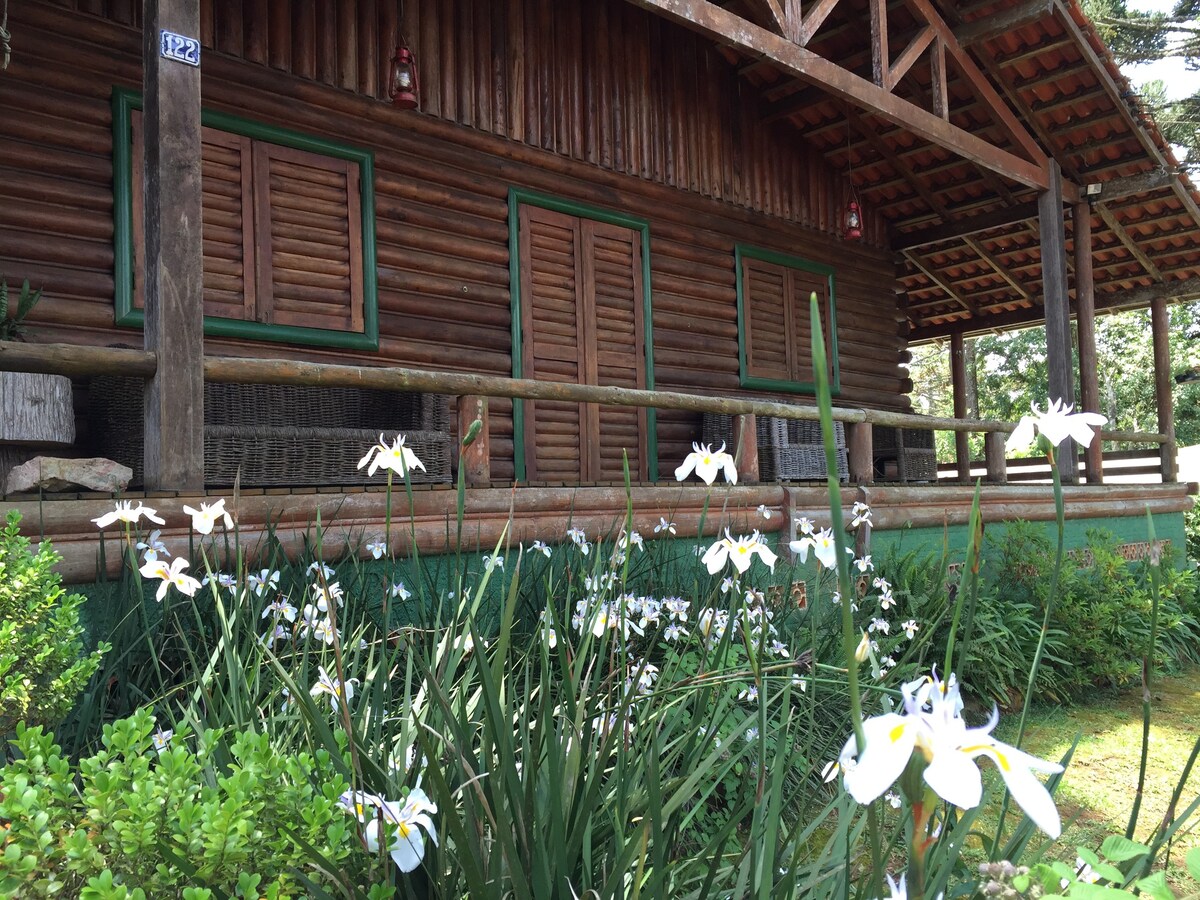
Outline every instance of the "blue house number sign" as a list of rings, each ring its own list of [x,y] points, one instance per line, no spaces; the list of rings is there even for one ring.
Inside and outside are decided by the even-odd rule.
[[[161,34],[160,55],[164,58],[199,67],[200,63],[200,50],[201,46],[199,40],[162,29]]]

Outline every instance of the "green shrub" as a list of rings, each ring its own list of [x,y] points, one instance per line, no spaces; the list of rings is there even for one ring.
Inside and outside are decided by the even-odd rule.
[[[1058,700],[1095,687],[1122,686],[1137,680],[1150,637],[1152,596],[1145,562],[1129,562],[1118,551],[1117,539],[1109,532],[1090,528],[1082,558],[1068,556],[1064,563],[1047,653],[1038,682],[1040,695]],[[1012,523],[993,547],[998,553],[988,581],[988,589],[999,601],[1006,633],[1030,613],[1039,624],[1050,587],[1055,552],[1041,528],[1029,523]],[[1195,572],[1178,570],[1164,558],[1156,663],[1159,672],[1175,672],[1183,662],[1196,661],[1200,644]]]
[[[66,595],[53,568],[60,558],[45,541],[32,553],[29,540],[19,534],[20,515],[12,510],[0,535],[0,734],[10,733],[19,723],[55,725],[66,715],[79,693],[99,665],[100,655],[108,649],[107,644],[84,656],[79,611],[85,597],[77,594]]]
[[[219,732],[209,730],[195,738],[178,733],[156,752],[153,717],[144,709],[105,728],[102,749],[73,767],[43,728],[18,726],[19,758],[0,771],[0,821],[6,829],[0,866],[0,892],[3,896],[120,898],[209,897],[283,898],[309,896],[312,885],[366,885],[373,859],[358,847],[354,823],[337,802],[346,785],[326,754],[282,753],[263,735],[242,731],[226,742]],[[388,897],[391,890],[379,887],[370,896]],[[228,752],[226,767],[215,760]]]

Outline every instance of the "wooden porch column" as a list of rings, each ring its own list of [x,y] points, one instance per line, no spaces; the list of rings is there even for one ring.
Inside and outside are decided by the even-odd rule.
[[[1080,411],[1100,413],[1095,335],[1095,310],[1092,254],[1091,206],[1085,201],[1080,201],[1072,206],[1077,329],[1080,376]],[[1089,447],[1085,449],[1084,470],[1088,484],[1103,484],[1103,466],[1102,443],[1098,432]]]
[[[967,417],[967,378],[965,366],[965,353],[964,338],[961,333],[956,333],[951,336],[950,351],[953,397],[953,412],[955,418],[962,419]],[[958,481],[962,483],[970,483],[970,450],[968,433],[955,431],[954,438]]]
[[[986,464],[986,482],[993,484],[1003,484],[1007,483],[1005,435],[1000,432],[985,432],[984,437],[984,449]]]
[[[1050,399],[1073,405],[1075,399],[1065,245],[1065,230],[1060,166],[1052,158],[1049,162],[1050,187],[1040,194],[1038,202],[1041,256]],[[1056,454],[1062,481],[1066,483],[1078,483],[1078,469],[1074,442],[1067,438],[1057,449]]]
[[[873,448],[873,425],[868,422],[857,422],[848,424],[849,460],[848,458],[850,484],[869,485],[873,484],[874,469]]]
[[[756,483],[760,481],[759,454],[757,440],[756,418],[754,414],[734,415],[733,424],[733,449],[740,483]]]
[[[1166,297],[1158,296],[1151,301],[1151,315],[1155,378],[1155,393],[1158,416],[1158,432],[1168,435],[1169,439],[1161,448],[1163,482],[1174,482],[1178,480],[1177,457],[1177,448],[1175,437],[1172,379],[1169,340],[1169,317]]]
[[[199,0],[144,0],[143,22],[144,98],[143,136],[144,170],[145,310],[144,347],[157,353],[157,373],[147,382],[145,398],[145,487],[152,490],[199,490],[203,488],[203,286],[201,196],[200,68],[161,56],[162,30],[199,39]]]
[[[491,481],[490,466],[490,444],[487,397],[477,396],[459,396],[457,400],[457,409],[459,452],[459,464],[463,471],[465,484],[469,486],[489,485]],[[463,447],[462,443],[477,419],[481,422],[481,427],[468,446]]]

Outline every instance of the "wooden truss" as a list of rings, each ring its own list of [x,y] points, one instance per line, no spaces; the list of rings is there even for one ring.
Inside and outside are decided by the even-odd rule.
[[[886,0],[869,0],[871,24],[872,79],[867,79],[807,48],[809,43],[836,6],[839,0],[818,0],[802,13],[800,0],[746,0],[745,6],[754,20],[747,19],[706,0],[628,0],[634,4],[671,19],[741,53],[786,72],[870,114],[885,119],[992,172],[1037,190],[1049,189],[1051,179],[1048,155],[996,90],[984,71],[977,65],[960,39],[934,8],[930,0],[903,0],[909,11],[922,24],[895,57],[890,52]],[[950,63],[1009,138],[1009,146],[999,146],[951,123],[948,90],[948,67]],[[893,93],[900,80],[920,58],[928,54],[933,83],[928,109]],[[967,41],[979,40],[977,35],[967,34]]]

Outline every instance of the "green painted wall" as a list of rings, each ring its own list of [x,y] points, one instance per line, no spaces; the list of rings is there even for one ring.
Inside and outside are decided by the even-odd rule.
[[[947,541],[952,561],[962,560],[967,544],[967,526],[953,525],[946,529],[925,527],[875,531],[871,538],[871,553],[875,559],[883,559],[892,552],[906,553],[923,547],[938,553]],[[1148,522],[1144,516],[1128,516],[1091,519],[1068,520],[1065,524],[1065,546],[1068,551],[1086,545],[1086,531],[1097,528],[1113,533],[1119,544],[1143,542],[1149,540]],[[1183,564],[1185,545],[1184,518],[1182,513],[1164,513],[1153,516],[1156,539],[1169,541],[1176,552],[1176,562]],[[985,526],[985,545],[1000,538],[1006,527],[1006,523],[990,523]],[[1057,532],[1055,522],[1049,521],[1037,523],[1048,538],[1055,541]]]

